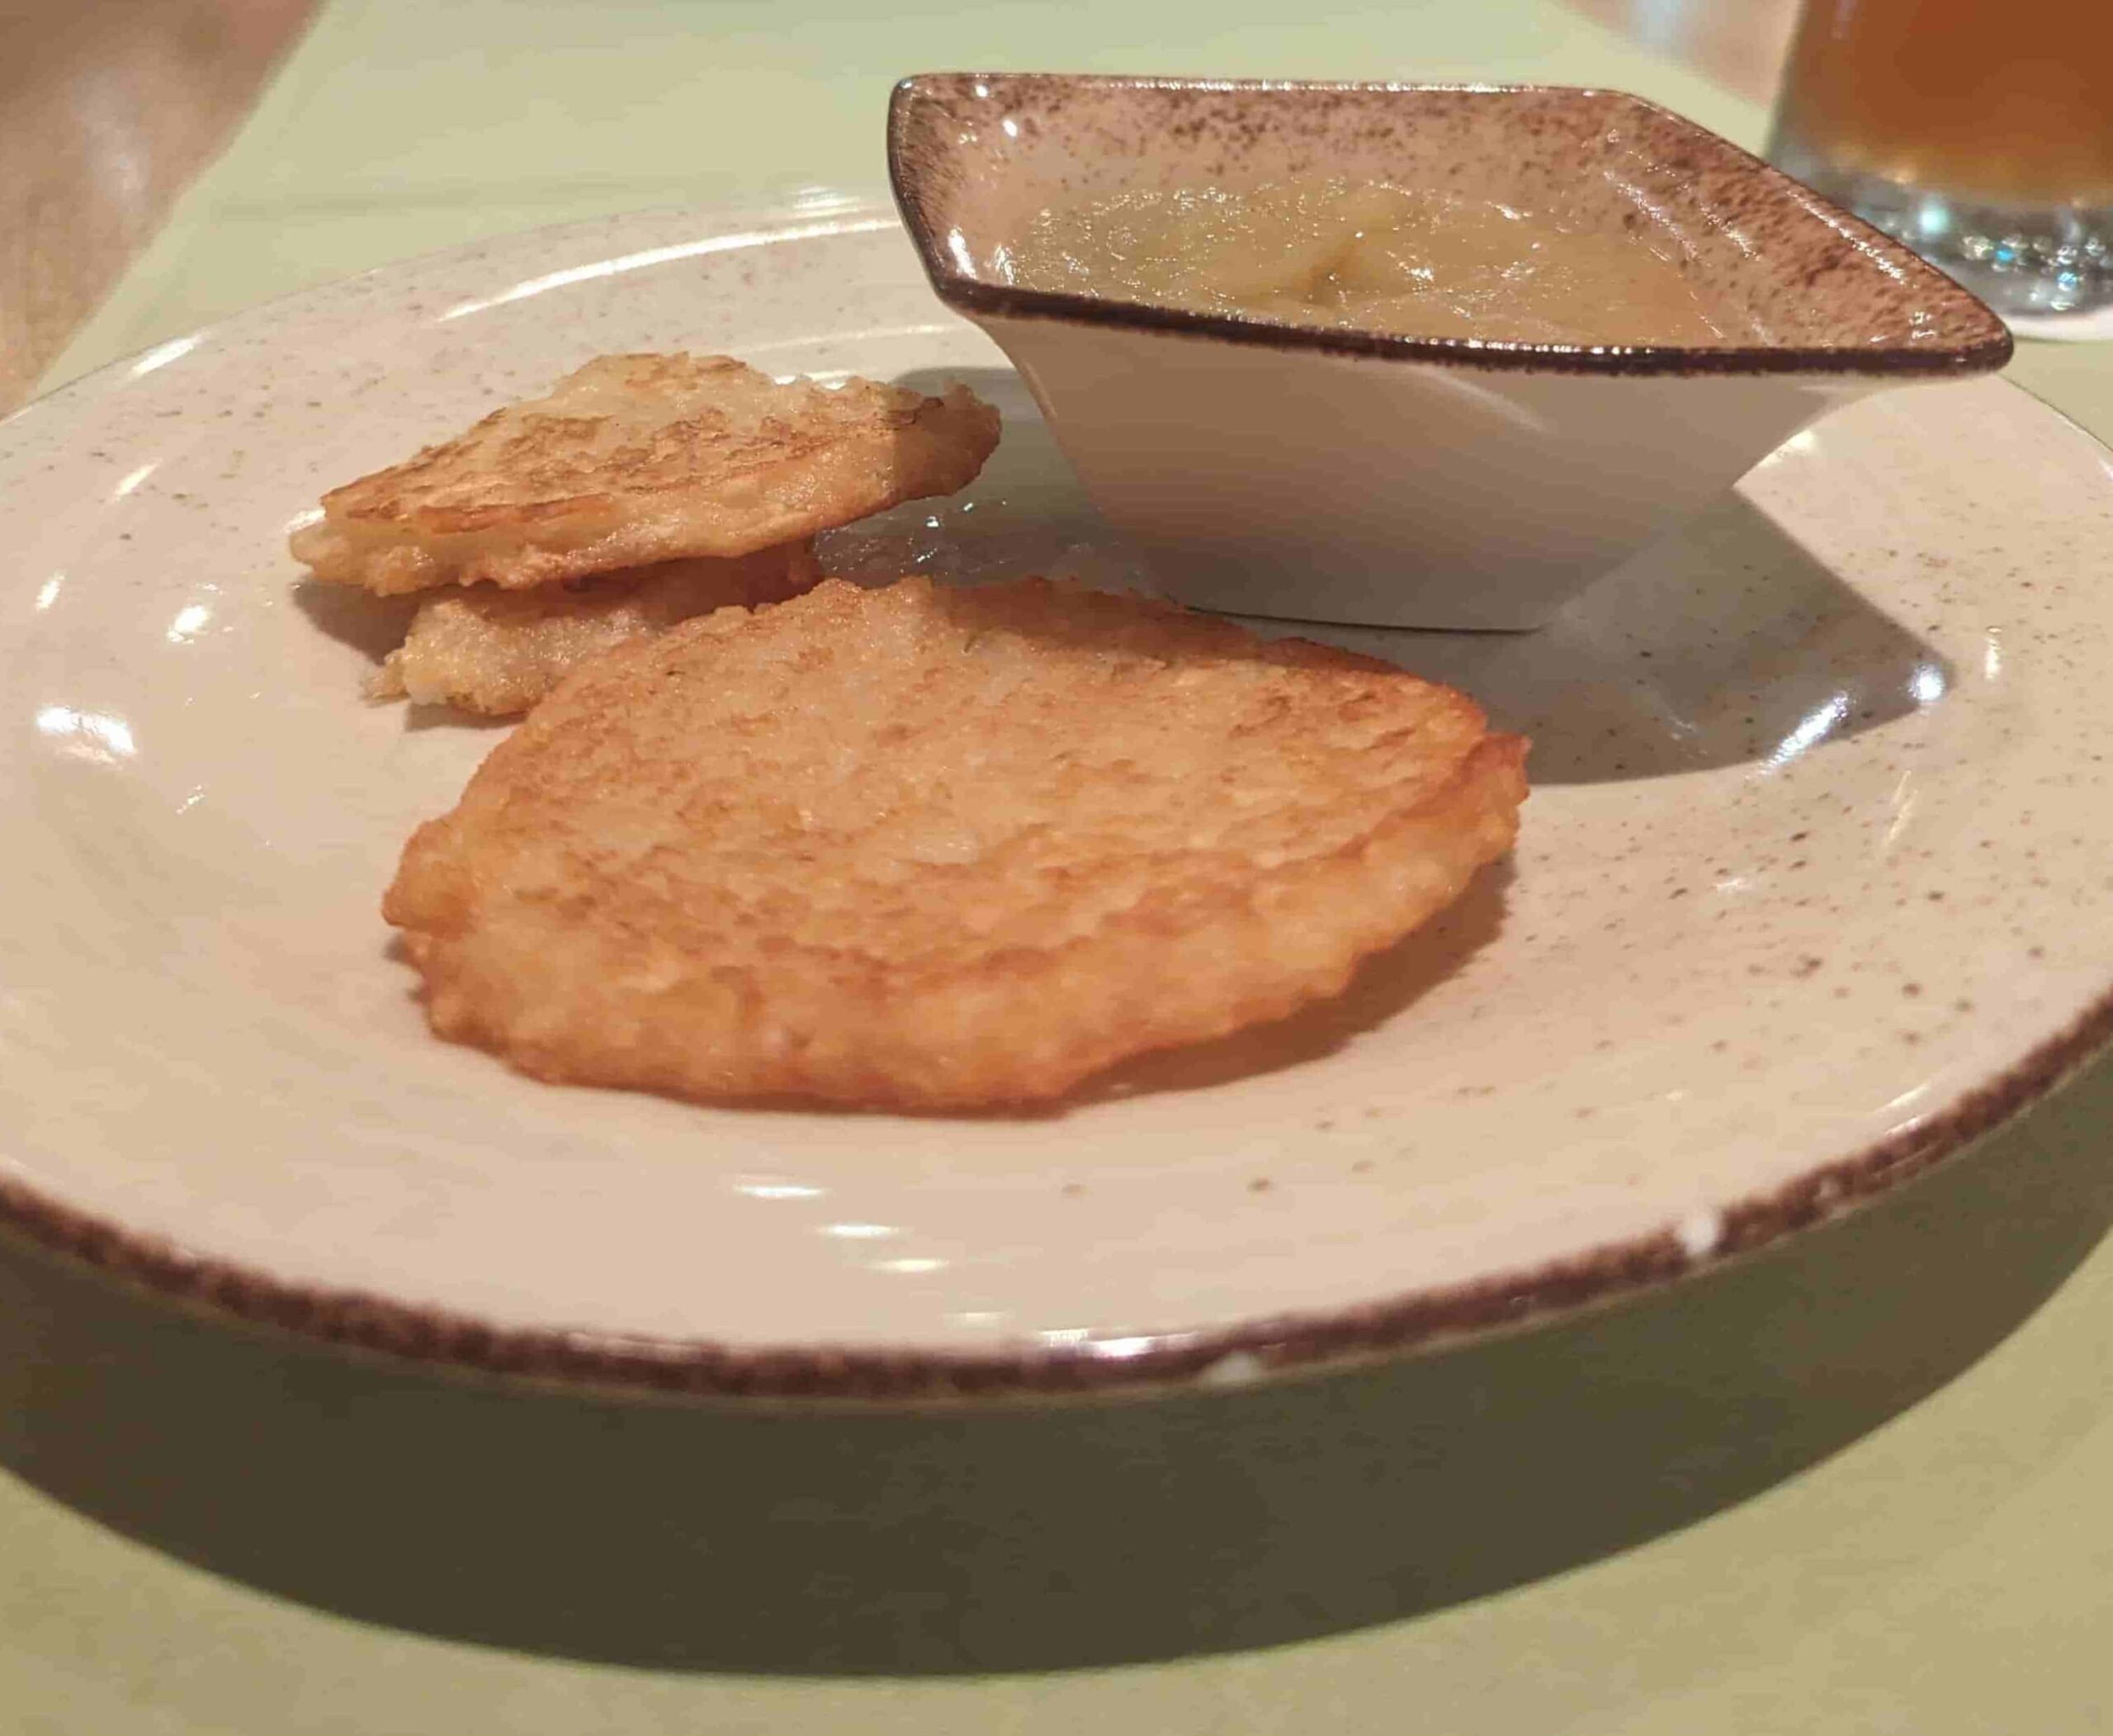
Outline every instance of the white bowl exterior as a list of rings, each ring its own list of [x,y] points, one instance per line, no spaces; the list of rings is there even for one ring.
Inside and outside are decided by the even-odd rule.
[[[1754,464],[1829,409],[1887,385],[1879,380],[1776,375],[1642,376],[1513,370],[1347,356],[1051,319],[981,316],[981,323],[1019,368],[1099,510],[1138,544],[1167,594],[1198,607],[1264,617],[1411,628],[1529,630],[1543,625],[1586,586],[1729,487]]]

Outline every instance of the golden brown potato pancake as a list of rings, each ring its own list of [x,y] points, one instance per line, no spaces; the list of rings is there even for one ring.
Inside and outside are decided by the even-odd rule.
[[[679,622],[726,607],[749,607],[785,600],[811,587],[820,577],[811,542],[803,541],[728,560],[702,558],[625,570],[567,584],[508,591],[489,586],[451,586],[423,596],[402,647],[390,655],[369,690],[375,698],[405,698],[418,704],[451,704],[485,716],[513,716],[528,711],[584,660],[616,646],[660,633]]]
[[[953,493],[974,477],[998,442],[999,414],[961,386],[938,398],[856,378],[832,389],[806,380],[782,384],[730,357],[643,354],[599,357],[559,382],[546,397],[499,409],[461,436],[325,494],[322,518],[293,533],[291,551],[321,578],[389,594],[460,583],[524,588],[683,557],[733,557],[808,537],[910,499]]]
[[[1471,699],[1374,660],[1144,601],[1034,580],[950,592],[914,579],[876,592],[833,580],[773,608],[707,615],[584,665],[489,755],[453,811],[414,835],[383,907],[424,977],[434,1030],[494,1049],[532,1076],[729,1100],[783,1095],[908,1109],[1021,1104],[1052,1098],[1126,1056],[1216,1037],[1341,991],[1358,964],[1449,904],[1515,837],[1526,743],[1491,731]]]

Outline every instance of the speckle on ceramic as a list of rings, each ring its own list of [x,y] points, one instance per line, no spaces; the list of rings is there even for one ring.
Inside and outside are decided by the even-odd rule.
[[[533,1084],[426,1033],[376,905],[410,827],[448,805],[493,736],[362,705],[357,688],[386,627],[299,584],[283,534],[321,492],[608,349],[726,348],[776,369],[967,381],[1007,413],[1006,444],[971,492],[836,536],[824,552],[839,571],[1065,574],[1110,585],[1139,581],[1137,553],[1094,514],[994,347],[937,305],[894,219],[869,206],[811,199],[797,208],[648,215],[516,239],[371,276],[271,306],[94,376],[0,426],[0,826],[7,839],[0,1045],[0,1207],[39,1236],[217,1306],[403,1353],[569,1379],[723,1393],[890,1398],[1244,1379],[1549,1312],[1747,1249],[1912,1173],[2016,1108],[2083,1055],[2113,1019],[2113,931],[2102,920],[2113,825],[2113,604],[2101,579],[2113,506],[2107,454],[2020,391],[1980,381],[1858,404],[1798,438],[1717,504],[1530,636],[1331,635],[1468,688],[1539,744],[1520,849],[1445,922],[1373,968],[1342,1002],[1274,1030],[1135,1066],[1050,1117],[978,1120],[727,1111]]]

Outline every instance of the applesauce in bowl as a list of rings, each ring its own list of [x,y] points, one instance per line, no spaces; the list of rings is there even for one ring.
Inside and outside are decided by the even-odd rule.
[[[1623,92],[1549,87],[1442,87],[948,72],[904,80],[889,112],[889,169],[906,227],[939,300],[978,324],[1014,363],[1099,512],[1134,542],[1164,592],[1191,605],[1269,617],[1393,627],[1532,629],[1829,409],[1876,390],[1992,371],[2009,358],[2010,333],[1985,305],[1911,253],[1722,138]]]
[[[1024,287],[1280,323],[1399,334],[1543,343],[1720,345],[1754,341],[1754,324],[1734,304],[1709,296],[1671,242],[1634,225],[1595,229],[1488,197],[1326,175],[1242,190],[1215,187],[1137,189],[1056,201],[1034,218],[1002,266],[1009,282]]]

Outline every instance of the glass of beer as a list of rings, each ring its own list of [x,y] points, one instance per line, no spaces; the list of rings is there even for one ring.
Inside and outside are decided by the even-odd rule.
[[[2070,315],[2113,305],[2113,0],[1805,0],[1767,153],[1777,166],[1912,247],[2006,315]]]

